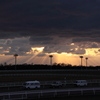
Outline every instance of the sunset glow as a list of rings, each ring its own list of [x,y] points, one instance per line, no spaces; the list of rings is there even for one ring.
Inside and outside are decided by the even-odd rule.
[[[32,50],[35,51],[42,52],[44,48],[45,47],[32,47]]]
[[[80,57],[78,57],[82,55],[69,53],[64,52],[60,53],[61,54],[55,52],[53,53],[43,53],[43,51],[44,47],[34,47],[33,49],[33,46],[31,51],[30,49],[30,52],[25,53],[28,55],[24,56],[24,55],[22,56],[18,55],[17,59],[17,63],[19,64],[23,64],[25,63],[30,64],[34,63],[32,64],[50,64],[50,60],[49,55],[53,55],[53,63],[61,63],[75,65],[80,65]],[[88,66],[95,65],[93,66],[98,66],[100,64],[99,60],[100,54],[100,48],[89,48],[84,50],[87,52],[81,56],[83,56],[83,64],[85,67],[86,63],[86,59],[84,58],[88,57]],[[2,54],[0,56],[1,61],[0,59],[0,63],[4,63],[6,62],[8,64],[14,64],[14,59],[13,55],[7,55],[9,56]],[[8,50],[7,52],[9,52]]]
[[[36,56],[39,54],[33,54],[35,55],[21,56],[19,55],[17,58],[17,64],[24,64],[25,63],[30,64],[34,63],[32,64],[48,64],[49,65],[50,64],[50,60],[49,55],[50,55],[52,54],[47,54],[44,56]],[[80,65],[80,61],[81,61],[79,56],[81,55],[76,55],[64,53],[60,54],[55,53],[53,54],[52,52],[53,58],[52,57],[53,63],[62,63],[74,65]],[[96,66],[100,65],[100,61],[99,60],[100,56],[99,55],[96,57],[93,56],[95,55],[91,55],[91,57],[89,53],[89,55],[84,54],[86,55],[83,55],[83,65],[85,66],[86,65],[86,61],[85,58],[88,57],[88,66],[92,66],[90,65],[94,66],[92,65]],[[0,57],[0,63],[4,64],[6,62],[8,64],[14,64],[14,59],[13,55],[10,55],[6,56],[8,55],[4,56],[3,55],[1,56]]]
[[[100,55],[100,48],[87,48],[89,49],[84,49],[86,50],[86,54],[84,55],[88,55],[95,56]]]

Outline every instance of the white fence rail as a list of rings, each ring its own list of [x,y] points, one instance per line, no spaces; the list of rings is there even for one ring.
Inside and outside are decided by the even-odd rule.
[[[75,96],[89,95],[93,95],[100,94],[100,88],[84,88],[86,89],[83,88],[81,89],[64,89],[60,90],[62,89],[57,90],[59,89],[55,90],[48,90],[34,91],[23,91],[6,93],[0,93],[0,100],[17,100],[30,99],[35,98],[33,99],[38,98],[43,98],[56,97],[60,97]]]

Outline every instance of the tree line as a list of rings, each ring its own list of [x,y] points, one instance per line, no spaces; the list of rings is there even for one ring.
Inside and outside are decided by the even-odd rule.
[[[4,64],[0,64],[0,70],[33,70],[42,69],[40,70],[45,69],[51,69],[49,70],[56,69],[100,69],[100,66],[86,66],[88,67],[84,66],[79,66],[81,65],[77,66],[77,65],[72,66],[71,64],[57,63],[59,64],[55,63],[53,65],[49,65],[35,64],[30,64],[24,63],[26,64],[20,64],[14,65],[8,64],[10,65]]]

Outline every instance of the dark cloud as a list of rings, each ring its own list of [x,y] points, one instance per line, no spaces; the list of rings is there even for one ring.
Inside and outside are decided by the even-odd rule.
[[[41,57],[45,57],[46,55],[47,54],[40,53],[36,56]]]
[[[38,35],[45,34],[47,36],[51,29],[52,29],[51,33],[57,35],[61,35],[61,33],[62,29],[64,33],[63,34],[64,35],[72,34],[72,36],[78,36],[77,32],[81,31],[85,31],[84,32],[84,35],[86,35],[85,32],[87,32],[87,30],[95,29],[95,30],[100,28],[100,24],[99,26],[100,20],[99,21],[100,15],[100,5],[99,7],[100,1],[98,0],[57,0],[37,0],[39,1],[33,0],[5,0],[1,0],[0,3],[0,15],[1,13],[0,20],[0,28],[1,32],[18,32],[16,33],[5,33],[5,35],[1,35],[0,33],[1,38],[6,38],[10,37],[27,36],[37,35],[38,32]],[[75,30],[77,31],[72,33],[70,32],[66,33],[67,28],[68,29],[75,31]],[[57,30],[61,32],[57,33],[53,30]],[[83,37],[83,33],[80,33],[79,32],[80,37],[82,35]],[[96,34],[100,34],[98,33],[96,33]],[[8,35],[9,34],[11,35]]]
[[[71,52],[70,50],[70,53],[75,54],[85,54],[86,53],[85,49],[81,49],[79,47],[76,51],[74,48]]]
[[[25,44],[27,44],[27,46],[30,40],[30,44],[29,47],[38,45],[39,46],[46,46],[45,51],[47,51],[47,49],[50,53],[52,50],[48,50],[53,46],[58,46],[53,48],[51,48],[55,51],[60,52],[64,51],[71,52],[67,50],[66,51],[66,45],[70,44],[72,42],[77,43],[79,42],[83,44],[81,44],[77,45],[80,47],[99,47],[100,45],[94,44],[91,43],[91,46],[84,44],[83,43],[84,42],[95,42],[100,43],[99,39],[100,37],[100,19],[99,21],[100,15],[100,0],[1,0],[0,3],[0,39],[14,39],[24,37],[29,37],[29,41]],[[13,41],[15,45],[11,50],[12,52],[16,52],[16,50],[23,51],[23,47],[26,51],[28,51],[28,49],[24,47],[24,42],[21,43]],[[13,40],[10,40],[5,42],[6,47],[7,46],[13,46],[12,41]],[[61,45],[62,49],[58,49],[61,48],[57,45]],[[62,47],[63,44],[65,47]],[[85,51],[80,50],[77,52],[81,51]],[[67,39],[71,39],[70,41]],[[48,47],[49,49],[46,48]]]
[[[44,36],[40,37],[32,37],[29,39],[31,44],[33,45],[38,44],[36,45],[41,45],[44,44],[42,45],[49,44],[52,42],[53,38],[49,37],[44,37],[46,36],[42,37]]]
[[[98,38],[89,38],[83,37],[85,38],[76,38],[71,41],[76,44],[81,48],[100,48],[100,39]]]
[[[0,40],[0,44],[1,42],[0,47],[2,48],[1,51],[3,52],[0,52],[1,53],[5,53],[3,54],[9,55],[17,53],[20,55],[23,55],[27,53],[25,52],[29,52],[31,49],[32,45],[29,44],[29,40],[26,38],[17,38],[15,39],[9,39],[5,40],[7,39]],[[4,52],[7,51],[9,52]]]
[[[72,43],[73,41],[74,43],[77,42],[96,42],[100,43],[100,38],[89,38],[83,37],[85,38],[77,38],[73,39]]]
[[[63,45],[56,45],[58,46],[53,45],[49,45],[45,47],[43,51],[45,53],[53,53],[51,52],[56,53],[54,52],[59,53],[65,52],[68,53],[73,53],[79,50],[80,49],[76,50],[74,49],[78,47],[74,45],[65,45],[67,46]],[[82,51],[82,50],[81,49],[81,51]]]

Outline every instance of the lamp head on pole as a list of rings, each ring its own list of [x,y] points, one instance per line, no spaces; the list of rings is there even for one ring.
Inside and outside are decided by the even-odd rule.
[[[14,54],[14,57],[17,57],[18,55],[19,54]]]
[[[50,58],[54,57],[52,56],[54,55],[49,55]]]
[[[83,56],[80,56],[80,58],[83,58]]]
[[[87,56],[85,59],[88,60]]]

